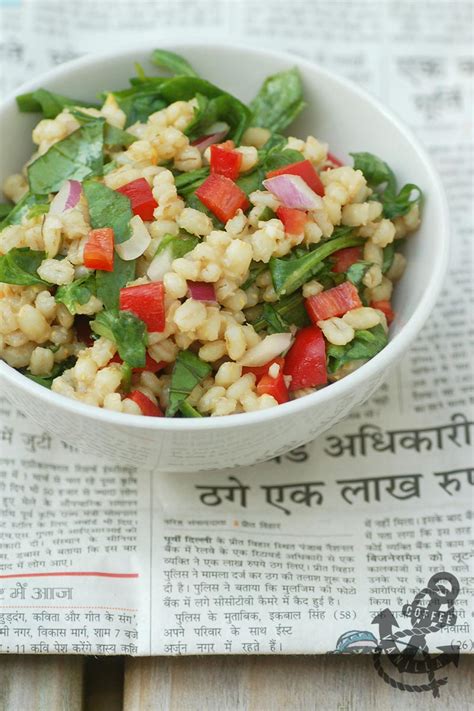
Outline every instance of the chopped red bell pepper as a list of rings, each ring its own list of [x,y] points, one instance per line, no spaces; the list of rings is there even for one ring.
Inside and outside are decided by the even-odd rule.
[[[370,306],[375,309],[382,311],[385,315],[388,323],[389,324],[395,319],[395,313],[392,309],[390,300],[381,300],[379,301],[374,301],[370,302]]]
[[[339,285],[330,289],[309,297],[305,302],[306,309],[313,323],[317,324],[318,321],[337,316],[341,316],[350,310],[362,306],[357,289],[351,282],[345,281]]]
[[[140,368],[133,368],[132,371],[137,374],[141,373],[145,371],[155,373],[161,370],[170,364],[165,361],[161,361],[157,362],[147,353],[145,366]],[[122,364],[123,362],[117,352],[110,362]]]
[[[284,378],[283,372],[280,370],[279,375],[275,378],[268,374],[263,376],[259,381],[256,388],[258,396],[265,394],[272,395],[279,404],[283,404],[289,400],[288,390]]]
[[[114,267],[114,232],[111,227],[94,229],[89,232],[89,236],[84,248],[84,265],[88,268],[111,272]]]
[[[347,271],[350,266],[362,258],[362,249],[356,246],[342,249],[335,252],[331,255],[331,259],[336,260],[331,270],[331,271],[337,273],[342,273]]]
[[[131,208],[134,215],[138,215],[145,221],[149,221],[153,220],[153,213],[158,204],[153,196],[151,188],[145,178],[139,178],[118,188],[117,191],[129,198],[131,204]]]
[[[203,182],[195,192],[196,195],[203,204],[216,215],[219,220],[225,223],[235,215],[238,209],[245,210],[250,206],[246,195],[234,182],[225,176],[213,173]]]
[[[146,323],[149,332],[160,332],[164,331],[165,325],[165,299],[164,286],[162,282],[153,282],[148,284],[127,287],[120,289],[119,304],[120,310],[127,310],[132,312]]]
[[[333,165],[327,165],[322,169],[324,170],[328,170],[333,168],[342,167],[344,164],[333,154],[329,152],[327,154],[327,160]]]
[[[276,216],[282,221],[286,233],[293,235],[298,235],[303,233],[308,219],[307,213],[301,210],[280,206],[276,211]]]
[[[270,171],[266,174],[266,178],[287,174],[300,176],[315,193],[321,196],[324,196],[324,186],[312,163],[308,160],[302,160],[302,161],[290,164],[281,168]]]
[[[257,380],[263,376],[268,374],[269,369],[271,365],[275,363],[279,365],[282,370],[284,367],[285,359],[280,356],[273,359],[267,363],[261,366],[244,366],[242,369],[242,374],[252,373],[256,376]]]
[[[217,174],[222,175],[234,181],[238,177],[242,161],[242,153],[232,149],[234,145],[232,141],[227,141],[222,144],[214,144],[210,146],[210,166],[211,174]]]
[[[284,373],[291,376],[290,391],[308,387],[314,387],[326,384],[327,378],[325,341],[321,330],[316,326],[309,326],[299,330],[296,335],[295,341],[286,356],[285,361]]]
[[[140,391],[138,390],[133,390],[127,397],[135,402],[139,406],[141,411],[143,415],[147,416],[158,417],[164,417],[164,415],[159,407],[149,398]]]

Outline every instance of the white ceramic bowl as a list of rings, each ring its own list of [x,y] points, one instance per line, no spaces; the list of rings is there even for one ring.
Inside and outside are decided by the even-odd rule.
[[[338,421],[370,396],[406,352],[427,318],[439,293],[448,260],[448,216],[445,198],[439,179],[425,151],[414,137],[392,113],[355,85],[308,61],[283,53],[240,46],[174,42],[166,45],[185,56],[203,76],[246,101],[251,100],[265,76],[296,65],[301,72],[308,107],[290,131],[296,136],[314,135],[327,142],[335,154],[347,159],[349,151],[369,151],[382,156],[394,170],[400,182],[413,182],[421,186],[426,197],[421,230],[408,240],[406,251],[409,267],[395,291],[396,320],[391,329],[390,343],[385,349],[353,374],[314,394],[266,411],[217,418],[189,419],[157,419],[118,414],[79,403],[54,393],[36,384],[0,361],[0,390],[25,413],[52,433],[86,451],[134,464],[144,464],[166,471],[185,471],[247,465],[270,458],[309,441]],[[100,90],[123,88],[134,73],[133,64],[137,61],[153,74],[148,59],[153,47],[143,47],[83,58],[63,65],[20,87],[15,94],[33,90],[41,86],[76,98],[93,100]],[[0,134],[1,138],[0,179],[18,170],[32,153],[31,129],[39,116],[18,113],[13,95],[0,106]]]

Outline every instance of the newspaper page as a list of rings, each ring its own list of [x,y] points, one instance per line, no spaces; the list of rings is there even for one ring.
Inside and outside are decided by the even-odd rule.
[[[184,38],[215,36],[289,50],[328,66],[364,86],[404,117],[431,152],[445,183],[451,210],[454,241],[449,276],[433,316],[394,374],[367,403],[313,443],[258,466],[230,471],[192,474],[163,474],[85,455],[40,429],[0,395],[0,653],[170,654],[261,653],[314,653],[391,650],[389,640],[426,645],[424,635],[429,634],[429,647],[472,652],[472,596],[474,585],[472,522],[474,467],[472,455],[473,428],[472,213],[472,5],[468,2],[292,2],[214,2],[210,0],[163,2],[83,2],[71,7],[62,1],[4,3],[0,8],[1,93],[6,93],[33,74],[84,53],[103,48],[104,39],[113,38],[115,47],[178,36]],[[321,46],[320,37],[331,37],[330,45]]]

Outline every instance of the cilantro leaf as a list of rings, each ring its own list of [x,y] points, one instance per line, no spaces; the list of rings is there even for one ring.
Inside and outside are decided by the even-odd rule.
[[[145,323],[131,312],[127,311],[110,310],[98,313],[95,318],[90,324],[93,331],[97,334],[107,338],[116,343],[118,350],[121,359],[132,367],[144,367],[146,360],[147,332]]]
[[[93,274],[80,278],[67,285],[60,286],[57,290],[55,296],[55,300],[64,304],[72,315],[77,314],[77,306],[86,304],[95,293],[96,289],[95,279]]]

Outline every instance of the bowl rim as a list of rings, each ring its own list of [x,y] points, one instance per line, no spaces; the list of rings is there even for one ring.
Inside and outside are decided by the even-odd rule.
[[[373,378],[383,370],[388,369],[402,357],[428,318],[439,296],[448,267],[450,235],[448,203],[441,180],[428,153],[414,134],[395,113],[370,93],[350,80],[312,61],[289,52],[263,47],[258,48],[242,42],[210,42],[206,40],[175,40],[171,38],[159,42],[160,47],[176,50],[178,44],[184,55],[189,48],[206,49],[216,51],[239,50],[263,57],[271,57],[288,62],[290,66],[299,66],[320,75],[355,94],[390,121],[404,138],[409,142],[420,159],[434,186],[435,192],[429,199],[438,204],[440,245],[428,283],[420,300],[412,314],[400,330],[377,355],[348,376],[313,393],[278,406],[261,411],[235,414],[213,418],[153,418],[115,412],[83,403],[54,392],[30,380],[0,359],[0,376],[25,393],[38,396],[46,404],[94,420],[103,421],[111,425],[153,432],[163,431],[190,432],[203,430],[216,430],[254,425],[293,415],[325,403],[328,399],[344,396]],[[151,53],[156,46],[147,42],[143,45],[130,45],[120,50],[90,53],[62,64],[39,75],[15,88],[0,104],[0,114],[7,110],[18,94],[25,93],[78,69],[135,54]]]

